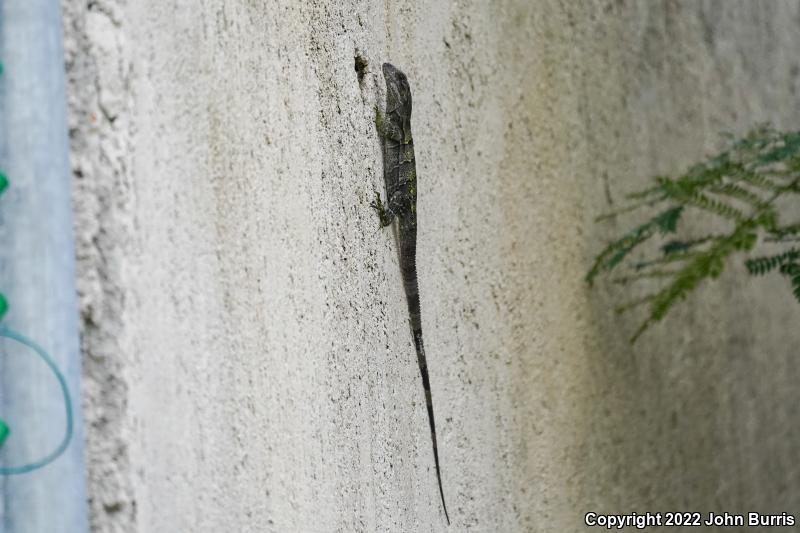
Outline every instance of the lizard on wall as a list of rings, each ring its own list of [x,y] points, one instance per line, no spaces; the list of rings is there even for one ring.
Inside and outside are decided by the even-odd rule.
[[[387,196],[387,206],[382,205],[379,192],[371,206],[377,210],[382,228],[397,220],[397,236],[400,266],[409,311],[411,327],[426,399],[436,473],[445,519],[450,523],[443,492],[430,383],[422,335],[418,282],[416,269],[417,197],[416,168],[413,141],[410,124],[412,101],[410,89],[406,75],[391,64],[384,63],[382,69],[386,84],[386,109],[383,115],[376,107],[376,125],[382,138],[385,187]]]

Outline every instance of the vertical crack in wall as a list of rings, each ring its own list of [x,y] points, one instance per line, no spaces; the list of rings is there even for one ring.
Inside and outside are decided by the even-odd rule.
[[[131,441],[127,413],[129,383],[125,371],[127,364],[123,341],[126,294],[122,280],[124,259],[131,235],[128,224],[131,198],[128,157],[129,79],[130,65],[123,47],[121,5],[115,2],[88,2],[77,0],[62,0],[68,101],[69,127],[77,260],[77,277],[81,322],[81,339],[88,488],[92,531],[135,532],[136,509],[130,473],[129,445]]]

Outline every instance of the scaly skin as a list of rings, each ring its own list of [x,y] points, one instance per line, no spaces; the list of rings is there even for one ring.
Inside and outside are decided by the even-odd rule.
[[[406,75],[389,63],[384,63],[383,68],[387,95],[385,116],[376,109],[376,125],[383,139],[384,175],[388,204],[384,206],[378,193],[372,205],[378,212],[382,228],[397,220],[400,265],[410,316],[410,322],[425,394],[437,479],[444,512],[448,525],[450,523],[443,492],[430,383],[423,343],[420,312],[420,302],[416,266],[417,211],[416,206],[417,192],[415,158],[410,122],[412,103],[410,89]]]

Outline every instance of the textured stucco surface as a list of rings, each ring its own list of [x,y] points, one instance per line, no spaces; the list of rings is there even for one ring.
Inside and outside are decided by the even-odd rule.
[[[616,228],[591,222],[654,173],[675,173],[716,147],[722,130],[741,132],[762,120],[797,129],[800,37],[800,3],[793,1],[630,1],[278,2],[64,0],[84,360],[84,389],[92,520],[95,532],[216,531],[443,531],[423,400],[391,232],[380,230],[368,204],[383,178],[372,110],[382,91],[378,65],[388,59],[408,72],[415,98],[414,127],[419,173],[419,266],[423,321],[438,425],[445,491],[455,531],[579,531],[584,512],[696,510],[781,512],[800,509],[798,344],[800,312],[779,280],[746,280],[736,268],[700,291],[631,349],[626,340],[642,317],[615,316],[610,308],[620,295],[605,287],[591,294],[582,280],[592,257]],[[359,81],[354,57],[366,59],[366,75]]]

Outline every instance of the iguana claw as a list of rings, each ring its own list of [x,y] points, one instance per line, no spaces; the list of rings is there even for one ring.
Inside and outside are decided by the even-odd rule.
[[[375,191],[376,199],[370,203],[370,207],[376,210],[379,216],[381,227],[384,227],[390,225],[392,221],[387,210],[384,206],[381,200],[380,193]]]

